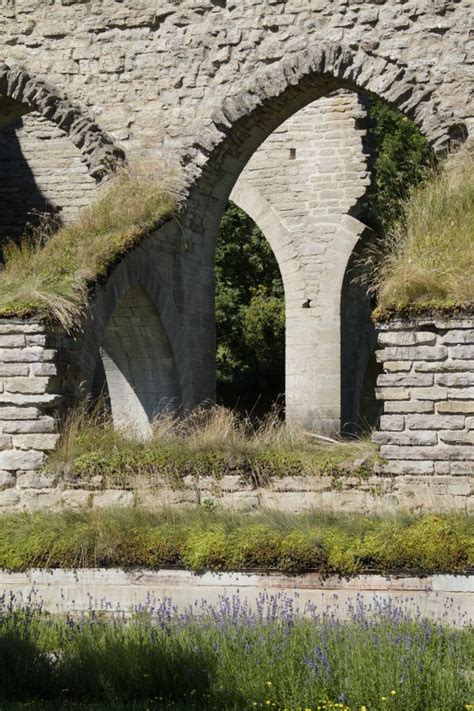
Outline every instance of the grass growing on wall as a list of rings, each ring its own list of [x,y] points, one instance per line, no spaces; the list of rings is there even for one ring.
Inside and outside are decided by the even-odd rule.
[[[474,307],[474,156],[465,149],[450,156],[440,170],[432,172],[431,177],[413,189],[405,204],[402,216],[389,231],[383,242],[383,257],[375,271],[375,284],[380,308],[402,311],[408,309]]]
[[[84,408],[74,412],[65,425],[59,445],[50,458],[48,466],[52,471],[65,472],[85,478],[102,474],[110,484],[126,484],[138,476],[153,477],[167,477],[171,484],[178,486],[183,477],[204,475],[220,479],[226,474],[236,474],[255,485],[264,485],[270,478],[291,475],[369,475],[377,458],[377,448],[367,439],[332,443],[317,439],[287,426],[272,412],[257,423],[226,408],[216,406],[208,409],[199,409],[178,419],[165,415],[156,420],[151,438],[145,442],[116,431],[109,416],[97,408],[92,414]]]
[[[21,244],[10,243],[4,250],[5,263],[0,280],[0,317],[18,316],[23,317],[34,315],[53,319],[68,328],[72,326],[80,316],[85,305],[90,285],[102,277],[116,261],[134,246],[163,219],[171,215],[174,205],[174,199],[159,183],[148,178],[130,176],[121,172],[114,179],[109,189],[97,203],[84,211],[77,222],[60,228],[57,232],[51,235],[40,227],[32,237],[24,239]]]
[[[16,571],[34,567],[140,567],[153,568],[177,566],[193,570],[276,570],[292,573],[315,570],[325,574],[354,575],[363,571],[463,572],[474,565],[473,518],[468,516],[449,514],[415,516],[385,515],[381,517],[350,514],[331,515],[315,512],[304,514],[283,514],[278,512],[232,513],[195,506],[179,510],[167,509],[151,512],[139,509],[92,510],[3,515],[0,520],[0,568]]]

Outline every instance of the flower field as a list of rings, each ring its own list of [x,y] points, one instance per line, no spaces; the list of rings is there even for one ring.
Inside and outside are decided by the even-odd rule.
[[[347,606],[348,619],[343,623],[333,614],[320,615],[311,604],[300,610],[298,599],[286,595],[270,596],[263,594],[252,610],[237,597],[223,598],[214,607],[202,600],[180,612],[169,599],[135,610],[131,616],[120,612],[101,612],[69,617],[49,616],[38,607],[18,609],[14,600],[0,600],[0,709],[52,709],[77,707],[95,709],[273,709],[293,711],[424,711],[469,711],[474,695],[473,659],[474,639],[472,627],[454,628],[428,622],[419,615],[410,618],[402,608],[381,601],[367,607],[360,601]]]

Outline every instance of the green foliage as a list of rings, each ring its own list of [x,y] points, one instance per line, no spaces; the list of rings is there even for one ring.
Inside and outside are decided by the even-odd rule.
[[[76,223],[59,228],[52,236],[40,226],[33,238],[25,238],[20,245],[10,243],[4,250],[5,263],[0,282],[0,316],[5,317],[17,316],[22,317],[34,315],[56,320],[68,328],[77,323],[87,302],[90,287],[97,281],[105,276],[113,265],[127,252],[137,245],[160,221],[170,216],[174,206],[174,199],[161,185],[149,178],[132,177],[126,174],[118,174],[109,189],[96,204],[84,211]]]
[[[273,412],[257,422],[222,407],[197,410],[177,420],[165,415],[155,421],[152,437],[144,442],[115,430],[110,418],[98,410],[91,414],[85,408],[72,413],[66,422],[57,449],[50,455],[47,466],[51,472],[59,474],[65,471],[72,477],[77,477],[86,482],[96,475],[102,476],[109,484],[134,487],[140,477],[152,482],[154,478],[165,478],[171,486],[178,486],[186,476],[206,476],[219,479],[228,474],[238,475],[257,486],[271,479],[293,474],[316,476],[324,474],[336,476],[363,476],[363,469],[372,470],[377,457],[376,447],[367,439],[335,443],[329,443],[311,438],[286,426]]]
[[[378,98],[374,98],[371,102],[368,113],[370,124],[370,135],[372,139],[375,156],[374,166],[375,180],[374,190],[368,195],[363,209],[362,220],[373,228],[385,227],[393,222],[399,216],[406,198],[411,188],[425,179],[434,161],[434,155],[426,139],[414,123],[405,116]]]
[[[234,514],[197,507],[179,511],[165,509],[153,512],[139,509],[114,509],[98,511],[68,511],[60,513],[14,514],[2,516],[0,532],[0,569],[22,570],[34,567],[50,568],[99,567],[109,566],[158,568],[178,565],[193,570],[225,570],[274,569],[289,573],[316,570],[323,574],[353,575],[364,571],[432,573],[436,571],[448,573],[464,572],[474,564],[474,549],[472,517],[458,515],[390,516],[325,515],[321,513],[286,515],[268,512]]]
[[[373,277],[374,286],[382,308],[404,311],[441,308],[453,312],[457,309],[472,310],[474,303],[474,181],[474,157],[465,150],[451,156],[439,170],[433,171],[430,177],[412,191],[403,205],[403,211],[399,219],[393,224],[385,238]]]
[[[284,363],[284,311],[283,286],[277,263],[270,247],[263,234],[248,216],[231,202],[222,219],[220,233],[216,249],[216,307],[218,380],[225,387],[231,385],[241,389],[254,390],[254,401],[263,390],[270,389],[277,393],[283,390],[282,378]]]
[[[327,616],[311,612],[303,618],[298,600],[284,595],[276,597],[262,596],[258,611],[250,611],[237,596],[224,598],[214,607],[198,600],[191,610],[179,615],[165,600],[153,611],[146,610],[133,614],[129,620],[87,614],[78,619],[49,616],[37,609],[18,612],[8,608],[2,615],[0,627],[0,701],[3,709],[18,709],[8,701],[24,701],[29,708],[51,710],[78,706],[93,709],[186,709],[242,711],[259,707],[290,711],[384,711],[467,710],[473,693],[472,664],[474,637],[472,629],[453,629],[418,617],[412,618],[396,606],[376,603],[371,611],[359,600],[348,621],[337,621],[338,605],[334,603]]]

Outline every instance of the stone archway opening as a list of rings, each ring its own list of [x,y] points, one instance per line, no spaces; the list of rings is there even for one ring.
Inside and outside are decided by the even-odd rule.
[[[128,290],[116,307],[107,325],[99,352],[100,364],[96,372],[103,368],[107,395],[110,405],[114,426],[125,434],[146,439],[151,434],[153,420],[163,413],[176,413],[182,405],[182,398],[176,365],[170,342],[158,310],[143,287],[138,284]]]
[[[249,81],[243,79],[240,87],[222,102],[221,109],[212,115],[207,131],[196,145],[195,166],[200,175],[193,181],[182,225],[188,242],[193,244],[193,254],[184,266],[184,282],[198,266],[207,279],[198,299],[191,290],[185,299],[188,323],[201,323],[203,328],[186,327],[195,353],[208,353],[214,327],[209,314],[214,314],[212,273],[219,222],[229,196],[239,205],[236,193],[248,195],[263,219],[275,220],[275,215],[282,212],[290,256],[286,278],[286,265],[279,260],[285,287],[287,323],[286,358],[286,417],[295,425],[320,434],[339,435],[343,424],[343,388],[341,348],[341,296],[349,261],[366,226],[360,219],[362,199],[370,183],[370,170],[363,142],[365,130],[361,113],[365,97],[378,96],[416,122],[436,150],[445,150],[460,124],[453,116],[441,114],[431,94],[427,93],[407,68],[366,53],[363,49],[322,43],[315,50],[308,49],[288,61],[284,60]],[[324,197],[323,219],[315,219],[314,213],[308,218],[309,230],[305,232],[304,219],[289,225],[291,192],[287,189],[272,191],[277,200],[260,200],[256,190],[241,191],[239,184],[255,157],[286,122],[303,110],[332,99],[341,90],[348,92],[359,104],[358,113],[349,112],[347,132],[339,126],[332,134],[337,117],[320,114],[317,127],[339,143],[326,153],[326,163],[315,177],[311,189],[305,186],[304,196],[318,194],[309,208],[318,207],[317,197]],[[294,170],[301,156],[303,165],[310,164],[310,157],[292,143],[284,144],[288,165]],[[360,158],[359,175],[342,176],[338,170],[337,147],[345,167],[355,156]],[[205,400],[215,389],[214,373],[210,367],[199,381],[199,390]],[[240,204],[269,237],[269,233],[246,205]],[[352,390],[360,395],[361,387]]]
[[[216,401],[221,404],[257,419],[270,411],[283,415],[284,411],[285,370],[285,308],[284,287],[278,260],[269,241],[253,219],[233,202],[229,202],[221,222],[221,229],[216,246],[216,309],[217,343],[216,356],[217,378]]]

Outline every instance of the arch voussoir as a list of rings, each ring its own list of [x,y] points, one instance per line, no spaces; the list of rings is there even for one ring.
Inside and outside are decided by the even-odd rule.
[[[93,178],[99,179],[113,167],[116,163],[124,160],[124,153],[102,129],[78,106],[74,104],[63,94],[58,92],[51,86],[44,82],[29,75],[26,71],[19,67],[13,67],[3,64],[0,68],[0,94],[12,99],[37,112],[54,123],[69,134],[71,140],[82,153],[82,158]]]

